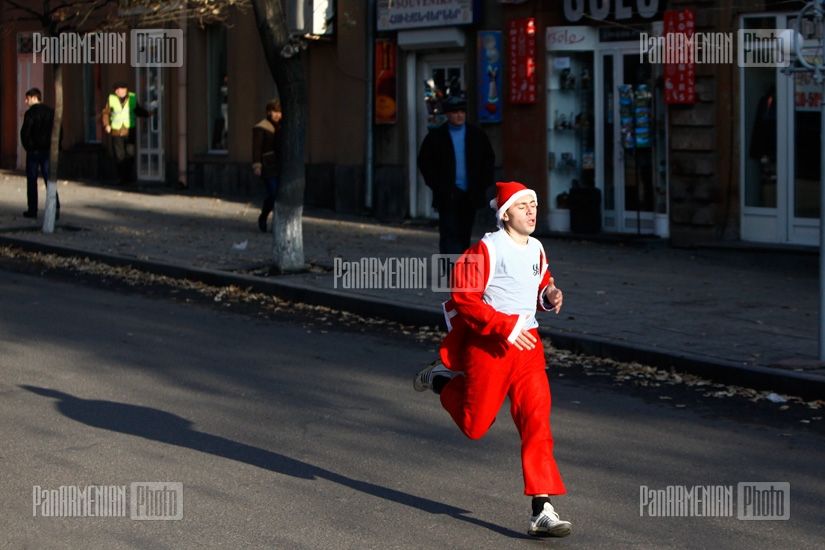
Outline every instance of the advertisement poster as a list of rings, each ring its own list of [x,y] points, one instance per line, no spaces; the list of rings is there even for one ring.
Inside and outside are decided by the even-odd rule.
[[[664,63],[664,100],[666,104],[695,104],[695,63]],[[663,33],[666,38],[668,34],[683,35],[688,38],[693,37],[695,25],[694,20],[694,13],[691,9],[682,11],[665,11],[664,16],[664,28]],[[693,56],[685,50],[682,54],[690,60]],[[666,52],[672,55],[679,52]],[[670,43],[678,43],[681,41],[674,41]]]
[[[398,119],[397,106],[397,48],[395,43],[389,40],[378,39],[375,45],[375,123],[380,124],[396,123]]]
[[[501,122],[502,118],[501,82],[502,74],[502,35],[500,31],[480,31],[477,42],[479,64],[478,71],[478,121],[482,123],[490,123]]]
[[[509,99],[511,103],[526,104],[537,103],[536,68],[535,22],[534,18],[510,20],[508,42],[510,66],[509,75],[510,80],[509,87]]]

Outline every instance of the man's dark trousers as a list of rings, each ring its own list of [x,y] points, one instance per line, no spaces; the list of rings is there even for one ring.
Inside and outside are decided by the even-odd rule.
[[[50,165],[50,150],[32,150],[27,152],[26,157],[27,193],[27,198],[28,212],[32,213],[36,213],[38,209],[38,189],[37,182],[39,170],[42,174],[44,179],[44,183],[48,184]],[[56,207],[60,208],[58,197]]]
[[[439,209],[439,250],[441,254],[461,254],[469,248],[476,209],[469,201],[466,193],[456,189],[452,199],[447,207]]]
[[[118,136],[112,135],[111,139],[118,178],[121,184],[130,183],[135,180],[135,168],[134,164],[136,153],[136,149],[134,141],[131,135]]]

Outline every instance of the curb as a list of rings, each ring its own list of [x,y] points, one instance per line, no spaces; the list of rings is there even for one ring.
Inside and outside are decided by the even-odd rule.
[[[358,296],[332,289],[313,288],[278,277],[270,279],[248,275],[103,253],[36,242],[0,235],[0,245],[13,246],[26,251],[67,256],[80,256],[118,267],[130,266],[153,274],[196,281],[213,286],[231,285],[278,297],[285,300],[330,308],[368,317],[376,317],[409,325],[445,327],[440,309],[393,303],[383,299],[367,296]],[[822,399],[825,394],[825,378],[804,373],[709,359],[696,355],[670,352],[655,347],[622,344],[611,340],[545,328],[539,328],[540,336],[550,338],[554,346],[571,352],[607,358],[623,362],[637,362],[667,369],[672,368],[723,384],[741,386],[795,396],[808,400]]]

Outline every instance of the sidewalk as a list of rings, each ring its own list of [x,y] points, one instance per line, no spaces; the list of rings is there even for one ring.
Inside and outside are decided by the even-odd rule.
[[[637,242],[606,239],[590,240],[541,237],[557,284],[566,294],[561,315],[540,314],[540,322],[557,347],[664,367],[673,366],[722,382],[821,399],[825,396],[825,367],[818,362],[818,251],[780,252],[740,248],[676,250],[653,238]],[[426,224],[380,224],[370,219],[311,209],[305,210],[303,235],[306,261],[316,267],[309,273],[277,277],[262,277],[270,263],[271,235],[257,231],[258,202],[210,198],[150,185],[126,189],[60,180],[61,216],[54,234],[44,235],[41,230],[45,190],[41,183],[41,218],[37,222],[21,217],[25,206],[25,177],[14,172],[0,172],[0,245],[16,245],[32,250],[89,255],[98,260],[198,279],[211,284],[231,284],[360,313],[433,326],[440,321],[440,304],[447,296],[427,289],[345,289],[333,271],[334,261],[355,262],[368,257],[426,258],[429,268],[438,243],[437,229]]]

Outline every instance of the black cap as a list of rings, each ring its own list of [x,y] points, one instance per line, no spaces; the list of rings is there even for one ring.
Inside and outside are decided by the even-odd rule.
[[[128,90],[128,84],[124,81],[118,81],[113,85],[113,89],[123,88],[127,88]]]
[[[452,95],[447,97],[442,103],[442,109],[445,113],[458,111],[462,110],[466,111],[467,107],[467,102],[465,98],[461,96],[456,95]]]

